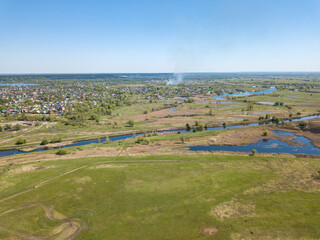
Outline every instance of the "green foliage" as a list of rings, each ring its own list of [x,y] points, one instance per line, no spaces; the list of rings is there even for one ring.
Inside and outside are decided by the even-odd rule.
[[[17,131],[22,129],[22,125],[18,124],[17,124],[13,126],[12,129],[13,131]]]
[[[12,124],[5,124],[4,129],[5,130],[10,130],[12,126],[10,125]]]
[[[26,139],[19,138],[16,142],[16,146],[17,145],[25,144],[27,142]]]
[[[256,155],[257,151],[256,149],[253,149],[251,154],[252,156]]]
[[[142,137],[138,137],[135,142],[135,143],[140,144],[144,144],[148,145],[150,143],[150,139],[148,138]]]
[[[133,127],[134,125],[134,121],[132,120],[130,120],[126,123],[128,123],[129,127]]]
[[[58,143],[62,142],[62,141],[61,137],[57,137],[59,138],[55,138],[50,141],[50,143]]]
[[[66,155],[69,153],[64,149],[59,149],[56,154],[59,155]]]
[[[39,144],[42,145],[46,145],[50,142],[46,139],[42,140],[43,141]]]
[[[266,129],[263,133],[263,136],[268,136],[269,133]]]
[[[203,131],[204,129],[204,124],[198,121],[197,122],[196,120],[194,129],[197,131]]]
[[[307,127],[307,122],[303,121],[300,121],[298,124],[299,128],[304,129]]]

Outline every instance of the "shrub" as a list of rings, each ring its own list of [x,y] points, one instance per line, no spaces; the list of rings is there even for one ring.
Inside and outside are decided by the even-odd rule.
[[[42,140],[43,141],[39,144],[42,145],[46,145],[50,142],[46,139]]]
[[[59,155],[66,155],[67,153],[67,151],[63,149],[59,149],[56,154]]]
[[[307,126],[307,122],[302,121],[301,122],[300,121],[298,125],[301,129],[305,129]]]
[[[4,131],[3,130],[3,127],[1,125],[0,127],[0,132]]]
[[[62,141],[61,137],[53,139],[49,142],[52,143],[57,143],[62,142]]]
[[[296,112],[298,113],[296,114],[300,116],[301,114],[301,112]]]
[[[191,127],[188,122],[186,125],[186,130],[189,131],[191,130]]]
[[[22,125],[18,124],[17,124],[13,126],[12,129],[13,131],[17,131],[22,129]]]
[[[204,129],[204,124],[200,122],[196,121],[195,124],[195,130],[198,131],[203,131]]]
[[[268,136],[268,134],[269,134],[267,130],[265,130],[263,134],[263,136]]]
[[[4,129],[5,130],[10,130],[11,128],[11,124],[5,124]]]
[[[257,150],[253,149],[251,155],[252,156],[254,156],[257,152]]]
[[[138,137],[135,142],[139,144],[149,144],[150,142],[150,140],[148,138]]]
[[[129,120],[128,123],[129,127],[133,127],[134,125],[134,121],[133,120]]]
[[[24,143],[26,143],[26,139],[19,138],[16,143],[16,145],[26,144]]]

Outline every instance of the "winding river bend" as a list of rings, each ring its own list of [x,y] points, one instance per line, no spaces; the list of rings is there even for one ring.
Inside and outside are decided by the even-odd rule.
[[[256,126],[261,125],[261,123],[251,123],[249,124],[242,124],[229,126],[213,127],[207,129],[207,131],[212,131],[226,129],[233,129],[245,127]],[[87,145],[93,143],[99,143],[99,139],[93,139],[87,140],[79,141],[69,145],[61,146],[61,148],[65,148],[79,146]],[[109,141],[116,141],[128,139],[137,136],[143,135],[143,132],[138,134],[130,134],[118,136],[109,137]],[[27,153],[29,152],[24,152],[17,149],[9,150],[0,151],[0,157],[15,155],[18,154]],[[285,122],[293,121],[292,122],[308,120],[320,117],[320,115],[316,115],[312,116],[303,117],[298,119],[285,120]],[[302,147],[300,151],[294,151],[295,154],[301,153],[310,154],[315,154],[320,155],[320,152],[314,151],[308,151],[306,147]],[[165,133],[180,132],[185,133],[188,131],[184,129],[185,130],[168,130],[156,131],[159,133]],[[290,149],[290,151],[284,148],[280,148],[283,150],[276,150],[276,148],[273,148],[272,152],[279,153],[293,153]],[[258,150],[258,146],[250,146],[242,151],[249,152],[254,148]],[[48,149],[44,149],[40,148],[31,152],[37,152],[50,150]],[[100,143],[106,142],[106,138],[100,138]],[[188,148],[192,151],[201,151],[192,147]],[[227,148],[222,151],[236,151]],[[215,151],[210,149],[200,149],[207,151]],[[225,146],[214,146],[217,147],[227,147]],[[51,150],[54,149],[58,149],[58,147],[50,149]],[[271,123],[263,123],[266,124],[273,124]],[[202,147],[208,147],[207,145]],[[307,140],[302,140],[305,141]],[[220,150],[215,150],[218,151]]]
[[[275,87],[270,87],[269,89],[261,90],[262,91],[248,92],[243,92],[228,94],[228,93],[220,95],[214,96],[215,99],[219,100],[223,100],[224,98],[224,97],[228,96],[235,97],[246,96],[257,95],[268,94],[273,92],[277,90],[277,88]]]

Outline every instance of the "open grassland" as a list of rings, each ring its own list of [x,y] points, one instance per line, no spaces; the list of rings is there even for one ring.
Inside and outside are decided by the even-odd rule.
[[[253,156],[238,156],[207,154],[195,154],[179,155],[126,157],[128,156],[89,158],[34,162],[25,164],[2,165],[0,171],[0,239],[42,239],[48,237],[52,239],[181,239],[320,239],[320,207],[319,203],[320,191],[320,159],[281,158]]]

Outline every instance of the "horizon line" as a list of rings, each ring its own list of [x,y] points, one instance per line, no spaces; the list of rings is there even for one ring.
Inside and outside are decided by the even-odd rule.
[[[212,71],[214,72],[206,71],[200,72],[196,71],[184,72],[71,72],[51,73],[23,73],[0,73],[0,76],[7,75],[60,75],[64,74],[69,75],[80,74],[78,75],[95,74],[179,74],[177,73],[183,74],[204,73],[320,73],[320,70],[316,71]]]

